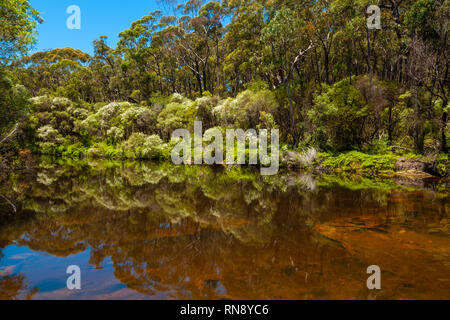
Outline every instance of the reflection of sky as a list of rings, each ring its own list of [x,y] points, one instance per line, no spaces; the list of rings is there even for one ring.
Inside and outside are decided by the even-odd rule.
[[[90,252],[90,248],[83,252],[63,258],[54,256],[43,252],[35,252],[25,247],[19,247],[15,245],[11,245],[2,250],[4,257],[0,259],[0,277],[9,274],[21,274],[25,276],[25,282],[29,283],[28,290],[36,286],[39,290],[38,294],[33,297],[36,299],[82,299],[94,297],[104,299],[153,298],[138,293],[132,290],[126,288],[126,285],[120,283],[114,276],[114,270],[110,259],[105,259],[101,269],[95,269],[95,267],[89,264]],[[66,274],[66,270],[69,265],[78,265],[81,270],[81,290],[68,290],[66,286],[66,280],[70,275]]]

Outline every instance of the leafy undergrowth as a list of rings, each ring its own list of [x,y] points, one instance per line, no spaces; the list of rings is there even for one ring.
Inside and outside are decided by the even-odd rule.
[[[444,153],[442,153],[437,156],[435,164],[437,172],[442,176],[448,176],[450,173],[450,162],[449,155]]]
[[[392,174],[396,162],[398,158],[398,156],[394,154],[377,154],[373,155],[364,153],[357,151],[352,151],[338,154],[324,153],[319,153],[319,158],[318,162],[324,167],[332,169],[335,171],[351,172],[369,174],[385,174],[387,175]]]

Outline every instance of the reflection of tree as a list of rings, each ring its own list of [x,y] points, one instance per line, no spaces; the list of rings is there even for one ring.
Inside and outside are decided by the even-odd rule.
[[[29,289],[28,287],[28,283],[26,283],[24,275],[20,274],[12,275],[8,274],[0,277],[0,300],[10,300],[23,299],[30,300],[38,292],[38,288],[36,287]]]
[[[363,214],[388,213],[389,221],[404,223],[400,216],[417,208],[430,213],[425,220],[413,222],[425,226],[433,217],[434,207],[424,208],[421,199],[410,201],[382,191],[360,190],[349,191],[341,187],[308,191],[302,181],[308,181],[307,185],[313,185],[309,179],[296,174],[262,177],[257,173],[239,168],[215,170],[209,167],[178,167],[169,165],[139,164],[102,167],[98,164],[81,168],[76,166],[43,167],[33,178],[17,176],[11,180],[10,192],[23,209],[16,219],[3,225],[0,234],[0,243],[8,244],[12,243],[63,257],[91,248],[90,264],[100,266],[106,258],[110,258],[114,267],[115,277],[134,290],[149,295],[164,291],[169,297],[199,299],[224,297],[248,299],[286,298],[290,299],[332,297],[356,297],[361,281],[357,276],[364,267],[359,259],[352,257],[339,242],[316,232],[316,225],[344,217],[352,219]]]

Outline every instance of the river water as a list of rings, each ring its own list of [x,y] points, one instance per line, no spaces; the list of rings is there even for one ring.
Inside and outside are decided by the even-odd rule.
[[[449,181],[410,182],[334,175],[316,176],[301,172],[281,172],[275,176],[261,176],[258,171],[240,167],[224,168],[162,164],[106,162],[56,162],[42,161],[35,169],[15,173],[0,185],[0,299],[309,299],[450,299],[450,258]],[[381,269],[381,290],[369,290],[366,283],[368,276],[367,267],[375,264]],[[70,265],[79,266],[81,273],[81,290],[68,290],[66,282],[69,276],[66,271]]]

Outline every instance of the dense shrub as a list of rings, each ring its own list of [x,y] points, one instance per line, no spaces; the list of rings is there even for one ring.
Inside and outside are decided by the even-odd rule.
[[[314,137],[320,146],[324,148],[329,148],[337,150],[347,150],[353,147],[360,147],[365,142],[364,131],[364,120],[368,115],[368,106],[360,91],[350,84],[349,80],[347,79],[336,83],[331,86],[324,85],[323,93],[317,96],[316,95],[314,107],[309,111],[308,115],[312,121],[316,126]]]
[[[43,154],[50,154],[55,153],[57,147],[63,144],[64,140],[60,133],[50,125],[47,125],[42,127],[37,130],[38,134],[39,142],[38,144]]]
[[[174,94],[169,102],[166,106],[159,114],[157,120],[157,125],[161,132],[164,138],[168,139],[173,131],[180,128],[185,128],[189,130],[193,128],[195,118],[196,108],[195,104],[189,99],[185,98],[178,94]]]
[[[220,125],[225,126],[234,126],[244,129],[255,128],[263,122],[268,120],[267,114],[273,114],[277,111],[278,105],[272,92],[268,90],[256,91],[250,90],[246,90],[238,94],[237,98],[229,98],[222,101],[214,108],[213,112],[217,118]]]

